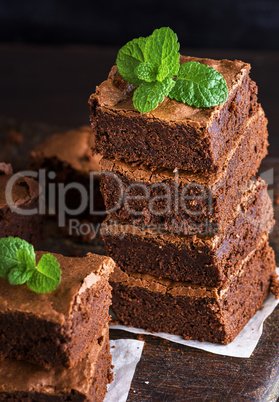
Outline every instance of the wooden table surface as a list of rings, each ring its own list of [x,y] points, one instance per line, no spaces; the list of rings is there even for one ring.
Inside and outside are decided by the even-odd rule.
[[[117,50],[112,48],[74,47],[48,48],[0,45],[0,161],[12,162],[16,170],[25,169],[28,163],[29,153],[33,147],[52,132],[88,124],[88,112],[87,99],[97,84],[105,78],[116,57]],[[142,358],[137,367],[128,399],[130,401],[265,401],[276,401],[279,394],[279,307],[264,323],[264,332],[255,351],[250,359],[243,359],[221,356],[176,344],[151,336],[140,336],[145,342]],[[263,162],[262,171],[274,169],[274,183],[269,187],[273,191],[275,202],[275,218],[279,217],[279,183],[279,76],[278,71],[279,53],[260,53],[240,51],[185,49],[182,53],[205,57],[234,59],[238,58],[252,63],[252,77],[259,85],[260,99],[268,117],[271,142],[269,157]],[[100,240],[90,245],[80,243],[67,238],[54,239],[50,234],[40,246],[55,252],[59,251],[68,254],[83,254],[89,251],[103,253],[104,249]],[[271,235],[271,243],[276,252],[277,262],[279,264],[279,226],[277,223]],[[111,338],[135,338],[138,336],[122,331],[111,330]],[[23,144],[16,144],[11,140],[11,130],[23,133]],[[51,235],[51,222],[48,226]]]

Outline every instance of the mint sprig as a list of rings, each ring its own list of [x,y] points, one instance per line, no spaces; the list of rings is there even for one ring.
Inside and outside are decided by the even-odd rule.
[[[175,85],[169,93],[169,97],[178,101],[186,103],[191,106],[202,107],[209,107],[216,106],[226,101],[228,94],[228,90],[226,82],[223,76],[212,67],[194,61],[182,64],[179,69]]]
[[[32,276],[36,268],[35,253],[30,254],[28,250],[24,248],[22,248],[17,251],[17,255],[18,263],[9,270],[7,274],[7,278],[11,285],[21,285],[27,282]]]
[[[129,42],[121,48],[117,55],[117,59],[116,64],[117,62],[118,69],[123,78],[131,84],[135,86],[139,86],[142,81],[137,75],[135,71],[139,64],[145,61],[144,55],[143,53],[146,41],[146,38],[140,37]]]
[[[47,293],[54,290],[57,287],[61,280],[61,271],[59,267],[60,265],[56,258],[50,254],[44,254],[40,260],[37,266],[35,271],[29,280],[28,279],[27,285],[30,289],[38,293]]]
[[[141,111],[142,113],[146,113],[156,108],[164,99],[164,97],[168,95],[171,89],[175,83],[171,78],[165,78],[162,82],[158,81],[152,82],[143,82],[135,91],[133,97],[133,102],[136,109]]]
[[[155,65],[158,70],[156,79],[159,81],[163,81],[166,77],[171,77],[176,74],[179,68],[179,57],[180,59],[179,49],[180,45],[179,45],[177,36],[170,27],[164,27],[163,28],[154,30],[154,31],[146,40],[146,44],[143,52],[145,60]]]
[[[135,73],[137,76],[139,80],[147,82],[156,82],[157,78],[157,70],[156,66],[152,63],[146,62],[140,62],[135,69]]]
[[[61,283],[61,271],[59,267],[60,265],[56,258],[50,254],[44,254],[36,267],[36,257],[34,247],[24,240],[17,238],[10,237],[0,239],[0,277],[8,280],[11,285],[21,285],[26,283],[29,288],[37,293],[47,293],[54,290]]]
[[[9,237],[7,238],[2,238],[0,241],[0,277],[5,278],[3,279],[8,279],[8,274],[12,268],[13,269],[21,264],[21,257],[18,256],[18,251],[24,249],[25,249],[28,254],[35,264],[35,256],[34,247],[22,239]]]
[[[163,101],[166,96],[189,105],[201,108],[216,106],[223,103],[227,100],[228,92],[228,88],[225,80],[221,73],[209,66],[196,62],[188,62],[180,65],[179,61],[180,57],[178,39],[176,34],[168,27],[157,29],[147,38],[140,37],[129,42],[119,50],[116,62],[120,74],[124,79],[137,88],[133,95],[133,102],[135,109],[143,113],[147,113],[154,109]]]

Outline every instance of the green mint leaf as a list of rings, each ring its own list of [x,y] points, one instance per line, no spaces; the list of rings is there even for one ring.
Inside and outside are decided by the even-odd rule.
[[[144,53],[145,61],[149,62],[158,67],[157,80],[162,82],[165,78],[175,76],[179,69],[179,57],[180,59],[179,49],[180,45],[179,45],[177,36],[170,27],[164,27],[163,28],[157,29],[147,38],[145,47],[144,48]]]
[[[19,238],[7,237],[9,238],[4,238],[0,239],[0,277],[8,279],[8,275],[11,269],[17,269],[17,267],[21,267],[22,263],[22,259],[18,255],[18,251],[24,248],[30,256],[30,262],[32,259],[34,266],[36,265],[35,260],[35,256],[34,247],[25,241]],[[19,268],[20,271],[23,268]]]
[[[210,66],[195,62],[188,62],[181,65],[177,75],[176,83],[169,95],[169,97],[178,101],[186,103],[191,106],[199,107],[209,107],[216,106],[223,103],[227,100],[228,92],[228,88],[225,80],[221,73],[220,73]]]
[[[27,283],[28,288],[37,293],[41,293],[42,294],[47,293],[52,291],[60,284],[61,280],[61,275],[60,264],[54,256],[50,254],[44,254],[38,264],[36,269],[31,277]]]
[[[34,247],[25,241],[19,238],[8,237],[0,239],[0,277],[7,279],[11,285],[21,285],[27,282],[28,287],[38,293],[46,293],[55,289],[59,284],[61,280],[61,271],[59,267],[60,265],[56,258],[50,254],[44,254],[36,267],[36,257]]]
[[[146,38],[140,37],[129,42],[119,50],[117,57],[117,65],[119,72],[125,80],[137,87],[134,93],[133,98],[134,108],[145,114],[156,108],[163,100],[166,96],[194,107],[209,107],[216,106],[225,102],[228,96],[228,88],[225,80],[221,73],[209,66],[196,62],[191,62],[185,63],[180,66],[179,61],[180,57],[179,50],[179,46],[177,35],[168,27],[164,27],[155,30],[152,34]]]
[[[35,256],[30,254],[28,250],[24,248],[17,250],[18,265],[10,269],[8,276],[9,283],[12,285],[21,285],[28,281],[30,279],[36,268],[36,262],[34,257]]]
[[[165,80],[161,82],[159,81],[150,83],[146,82],[141,83],[139,87],[135,91],[133,97],[133,103],[135,108],[142,113],[146,113],[151,111],[155,109],[164,99],[164,97],[168,95],[170,91],[175,84],[174,80],[170,78],[166,78]]]
[[[140,63],[135,69],[135,72],[138,78],[143,81],[148,82],[155,82],[158,71],[158,69],[152,63],[148,62],[144,63]]]
[[[129,42],[120,49],[118,53],[116,62],[120,75],[127,81],[131,84],[135,86],[139,86],[142,81],[138,77],[135,72],[136,69],[139,64],[145,61],[143,53],[146,41],[146,38],[140,37]]]

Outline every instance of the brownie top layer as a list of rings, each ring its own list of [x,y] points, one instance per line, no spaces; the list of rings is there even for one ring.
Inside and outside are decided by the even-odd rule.
[[[19,176],[19,179],[15,183],[12,188],[12,194],[14,206],[23,208],[24,206],[28,207],[29,204],[33,201],[38,198],[40,189],[37,181],[31,178]],[[0,174],[0,209],[8,208],[5,191],[6,191],[7,185],[12,176],[10,175],[6,175]]]
[[[92,384],[92,378],[97,361],[102,350],[106,348],[108,341],[108,328],[103,329],[103,340],[100,346],[98,342],[92,346],[90,354],[79,362],[76,367],[69,369],[59,367],[48,370],[39,366],[23,361],[7,358],[0,362],[0,400],[2,391],[7,393],[18,392],[44,393],[49,396],[61,393],[71,393],[71,390],[87,395],[90,391]]]
[[[94,148],[95,144],[94,136],[92,134],[92,128],[85,126],[77,129],[66,132],[65,133],[55,134],[50,137],[44,142],[38,145],[31,153],[31,160],[57,158],[58,160],[68,164],[74,169],[83,173],[88,174],[92,171],[100,171],[99,161],[101,156],[96,153],[93,157],[91,148]]]
[[[96,89],[96,93],[90,96],[89,103],[97,99],[98,103],[101,107],[107,108],[119,112],[123,112],[125,116],[132,115],[140,113],[134,109],[132,99],[134,87],[125,81],[119,73],[116,66],[113,66],[110,72],[107,80],[100,84]],[[154,110],[145,114],[146,118],[154,118],[163,119],[169,121],[181,121],[186,120],[191,122],[197,126],[209,126],[211,122],[216,117],[223,106],[221,105],[209,108],[196,108],[166,97],[162,103]],[[240,85],[244,77],[249,74],[251,65],[238,60],[230,61],[225,59],[221,60],[216,60],[205,58],[199,58],[187,56],[180,56],[180,64],[192,61],[196,61],[210,66],[214,68],[223,75],[227,83],[229,92],[228,99],[236,87]]]
[[[232,282],[234,282],[234,277],[241,277],[245,272],[246,265],[253,257],[256,252],[268,247],[268,236],[264,234],[258,244],[257,248],[250,252],[247,257],[243,259],[238,271],[231,276],[224,286],[219,287],[213,287],[197,285],[190,282],[184,282],[174,281],[170,279],[156,278],[148,274],[136,273],[134,272],[129,274],[123,271],[117,266],[109,278],[112,283],[121,283],[121,285],[129,287],[137,287],[144,288],[152,292],[157,292],[165,295],[166,294],[176,297],[180,296],[184,297],[203,298],[212,298],[218,300],[223,299],[228,291]]]
[[[163,182],[169,178],[174,178],[174,173],[178,171],[178,170],[173,170],[162,168],[153,168],[149,166],[133,164],[120,161],[101,158],[100,163],[103,171],[119,172],[122,176],[122,174],[129,179],[134,180],[138,182],[159,183]],[[244,133],[238,140],[227,156],[221,170],[215,173],[196,173],[179,170],[179,174],[177,180],[186,184],[194,181],[198,183],[209,185],[213,185],[218,183],[226,173],[229,164],[231,160],[240,146],[247,132],[253,124],[260,124],[261,121],[267,122],[263,109],[259,105],[257,112],[252,115],[247,121]]]
[[[88,253],[86,257],[79,258],[77,257],[67,257],[57,254],[53,254],[59,262],[62,273],[62,277],[60,285],[52,292],[45,294],[38,294],[28,289],[26,285],[16,286],[11,286],[6,279],[0,279],[0,311],[15,312],[22,312],[28,314],[34,314],[38,317],[56,323],[63,324],[66,318],[70,316],[72,310],[72,306],[77,297],[81,295],[89,288],[93,286],[102,279],[107,281],[111,272],[113,271],[115,263],[110,257],[107,257]],[[46,252],[36,252],[37,261]]]

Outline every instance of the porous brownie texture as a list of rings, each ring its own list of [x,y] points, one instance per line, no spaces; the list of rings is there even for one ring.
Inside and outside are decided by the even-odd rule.
[[[197,236],[177,236],[158,230],[126,224],[123,225],[108,219],[103,223],[102,233],[107,253],[124,272],[135,272],[152,275],[157,278],[166,278],[176,281],[187,281],[205,286],[221,286],[237,271],[244,258],[255,249],[263,236],[267,236],[274,223],[272,203],[267,192],[266,185],[261,181],[262,186],[255,188],[239,206],[237,214],[227,226],[224,232],[211,237]]]
[[[127,325],[142,328],[148,331],[162,332],[180,335],[187,339],[191,339],[225,344],[230,343],[260,307],[267,296],[270,288],[271,281],[276,269],[274,254],[264,237],[262,243],[244,260],[239,270],[225,286],[219,288],[201,287],[185,282],[174,282],[170,280],[155,278],[149,275],[134,273],[125,273],[117,267],[110,279],[113,287],[113,308],[118,318]]]
[[[251,184],[249,180],[256,174],[262,160],[267,153],[267,122],[263,111],[260,107],[258,112],[248,120],[245,135],[240,138],[236,147],[232,151],[222,169],[218,174],[200,175],[195,175],[182,171],[158,170],[152,171],[144,166],[138,167],[131,164],[104,159],[100,161],[103,171],[101,189],[105,202],[106,208],[112,218],[121,222],[131,222],[136,221],[142,224],[163,225],[167,231],[178,234],[193,235],[197,234],[212,235],[223,231],[240,201],[243,194]]]
[[[106,81],[96,88],[96,92],[89,99],[92,126],[96,139],[96,151],[107,158],[140,163],[154,167],[162,167],[172,169],[177,168],[195,172],[216,172],[220,170],[228,154],[243,131],[246,119],[252,115],[257,106],[257,86],[249,77],[250,65],[239,61],[217,60],[181,56],[181,64],[191,61],[196,61],[213,67],[223,75],[227,83],[229,92],[227,101],[223,104],[215,107],[199,109],[171,99],[167,97],[157,108],[149,113],[143,114],[134,109],[132,99],[134,88],[121,77],[116,66],[113,67]]]
[[[6,191],[9,181],[13,178],[11,165],[1,164],[0,169],[0,238],[12,236],[21,238],[36,246],[41,241],[43,229],[42,224],[42,217],[38,212],[40,189],[38,182],[31,178],[19,175],[16,181],[13,185],[10,194],[12,198],[12,205],[6,197]],[[38,209],[31,214],[24,214],[24,211],[33,210]],[[21,213],[14,208],[20,209],[22,213]]]
[[[33,292],[25,286],[11,286],[5,279],[0,279],[0,357],[24,360],[48,368],[57,366],[74,367],[89,351],[91,342],[100,336],[104,328],[108,327],[109,317],[109,307],[111,303],[111,288],[108,282],[108,278],[115,265],[112,259],[108,257],[89,254],[82,258],[71,258],[53,254],[58,259],[62,272],[62,278],[61,283],[54,291],[44,295]],[[37,260],[41,257],[43,253],[37,252]]]
[[[36,365],[17,360],[10,359],[6,359],[0,362],[0,401],[57,402],[63,401],[84,402],[99,402],[103,401],[106,393],[107,384],[112,380],[110,347],[109,343],[108,328],[106,328],[99,339],[94,340],[91,344],[90,351],[88,355],[78,362],[77,367],[70,369],[60,368],[55,368],[48,370]]]

